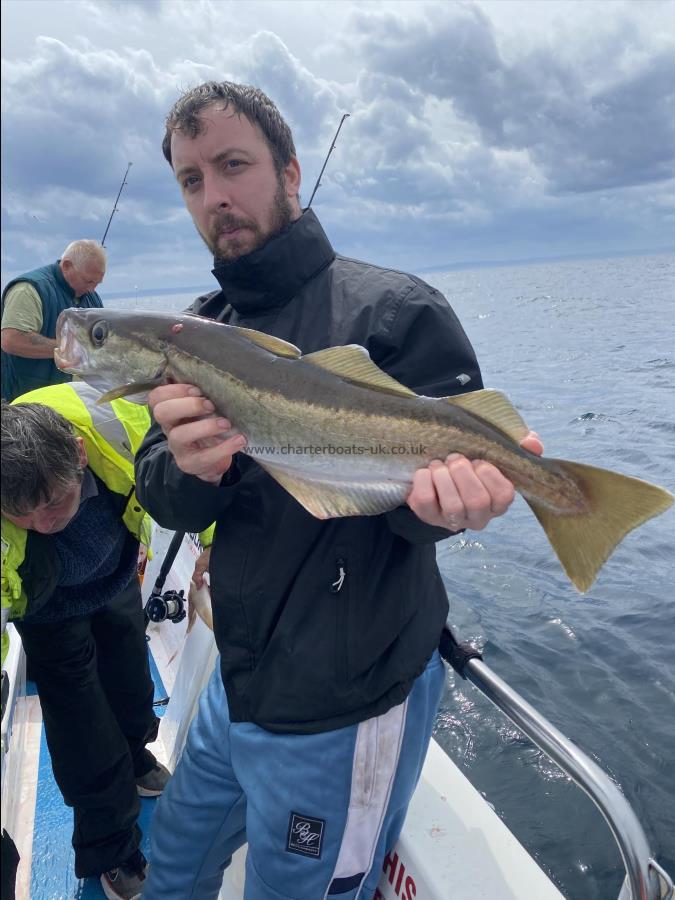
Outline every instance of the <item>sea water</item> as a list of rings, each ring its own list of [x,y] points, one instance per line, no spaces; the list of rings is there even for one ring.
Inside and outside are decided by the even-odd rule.
[[[458,637],[480,646],[485,662],[616,780],[640,819],[657,860],[675,876],[675,508],[630,534],[611,557],[588,593],[580,596],[565,577],[541,529],[524,502],[518,497],[509,513],[480,532],[470,532],[438,544],[438,559],[450,599],[450,617]],[[444,293],[469,335],[481,364],[485,385],[505,391],[531,427],[541,435],[547,455],[599,465],[652,481],[675,492],[675,255],[663,255],[419,273]],[[616,900],[623,879],[621,858],[604,820],[584,794],[469,683],[450,673],[434,736],[570,900]],[[192,294],[156,295],[106,301],[107,306],[182,310],[199,291]]]

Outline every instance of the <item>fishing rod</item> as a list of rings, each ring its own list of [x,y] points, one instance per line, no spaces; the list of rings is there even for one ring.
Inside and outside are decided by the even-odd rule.
[[[129,162],[121,184],[109,219],[101,242],[101,246],[105,247],[105,240],[113,217],[117,209],[117,204],[124,187],[127,183],[126,178],[133,163]]]
[[[343,115],[334,137],[330,148],[326,157],[322,168],[320,172],[310,198],[307,208],[311,206],[312,201],[317,190],[320,185],[320,181],[329,159],[332,152],[335,148],[337,139],[345,119],[351,115],[348,113],[343,114]]]

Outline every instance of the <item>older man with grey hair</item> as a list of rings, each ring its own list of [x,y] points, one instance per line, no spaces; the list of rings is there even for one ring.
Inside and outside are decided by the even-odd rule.
[[[2,295],[2,313],[0,343],[2,351],[2,397],[9,401],[30,390],[70,380],[69,376],[57,369],[53,361],[53,351],[57,344],[55,337],[56,320],[63,309],[74,306],[85,307],[102,307],[102,301],[95,289],[104,277],[106,269],[106,251],[97,241],[84,239],[70,242],[59,260],[16,277],[5,288]]]

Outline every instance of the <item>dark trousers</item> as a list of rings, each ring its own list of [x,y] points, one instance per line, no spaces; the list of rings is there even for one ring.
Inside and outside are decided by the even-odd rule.
[[[20,858],[18,851],[11,837],[3,828],[1,834],[1,858],[0,881],[0,900],[15,900],[16,880],[17,869]]]
[[[150,674],[141,597],[136,576],[116,599],[94,613],[54,623],[16,622],[38,692],[54,776],[66,804],[74,809],[75,874],[79,878],[103,873],[126,860],[138,848],[141,834],[136,822],[140,806],[134,779],[150,770],[156,761],[144,745],[156,738],[158,722],[153,710],[153,685]]]

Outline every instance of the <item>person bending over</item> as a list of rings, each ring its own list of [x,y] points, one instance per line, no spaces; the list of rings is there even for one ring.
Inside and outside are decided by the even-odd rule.
[[[139,796],[158,797],[169,779],[169,772],[145,746],[157,736],[158,720],[155,715],[137,565],[140,541],[148,542],[149,522],[134,493],[133,454],[149,425],[148,409],[122,400],[98,406],[99,393],[81,382],[41,388],[2,405],[1,426],[2,480],[2,585],[3,631],[6,618],[11,618],[21,637],[31,673],[37,687],[55,780],[74,815],[73,841],[76,877],[99,876],[107,898],[137,898],[146,879],[147,863],[140,849]]]

